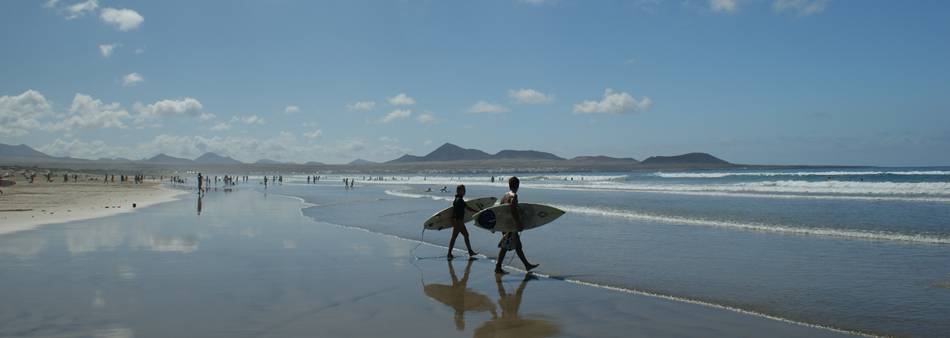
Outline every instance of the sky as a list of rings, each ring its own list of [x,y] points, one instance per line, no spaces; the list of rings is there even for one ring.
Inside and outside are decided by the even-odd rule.
[[[359,158],[382,162],[408,153],[422,156],[446,142],[493,153],[505,149],[535,149],[563,156],[602,155],[633,158],[704,151],[735,163],[913,166],[950,165],[950,1],[809,0],[505,0],[461,1],[445,0],[236,1],[0,0],[0,143],[28,145],[54,156],[144,159],[161,153],[193,159],[207,150],[248,162],[264,158],[282,161],[343,163]]]

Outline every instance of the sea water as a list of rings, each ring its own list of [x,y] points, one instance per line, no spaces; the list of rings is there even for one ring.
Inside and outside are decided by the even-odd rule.
[[[298,196],[315,205],[303,212],[318,220],[445,245],[451,232],[422,232],[422,221],[450,204],[457,183],[468,186],[467,198],[503,195],[507,190],[505,180],[512,175],[521,177],[520,201],[552,205],[568,212],[552,224],[524,233],[523,240],[528,259],[540,265],[540,273],[576,282],[722,306],[811,324],[885,335],[941,336],[950,335],[950,168],[834,168],[830,169],[778,169],[651,171],[595,174],[585,173],[478,175],[387,175],[379,181],[358,175],[324,177],[318,184],[307,184],[305,176],[285,177],[285,185],[268,188],[275,192]],[[469,226],[475,251],[495,257],[499,235]],[[341,180],[345,177],[357,179],[356,189],[344,190]],[[459,238],[455,248],[465,249]],[[510,266],[522,266],[515,258]]]

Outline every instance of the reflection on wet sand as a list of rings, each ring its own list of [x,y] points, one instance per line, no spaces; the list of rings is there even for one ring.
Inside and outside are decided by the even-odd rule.
[[[202,210],[202,204],[203,194],[199,194],[197,200],[197,215],[201,216],[200,215]]]
[[[454,309],[455,313],[454,317],[456,326],[459,331],[464,330],[465,326],[464,315],[465,312],[481,312],[486,311],[491,312],[493,317],[497,316],[495,312],[495,306],[489,298],[468,288],[467,284],[473,260],[468,260],[462,279],[458,279],[451,261],[448,261],[448,267],[452,281],[452,285],[436,284],[428,284],[424,285],[424,293],[431,298],[436,300]]]
[[[514,294],[507,293],[501,281],[501,277],[497,275],[495,281],[499,297],[498,302],[501,312],[500,317],[490,298],[467,287],[470,271],[474,260],[468,260],[462,279],[457,278],[452,261],[448,261],[448,268],[452,281],[451,285],[433,283],[424,285],[424,292],[427,296],[444,304],[454,309],[455,313],[454,317],[456,328],[461,331],[465,329],[465,312],[487,312],[491,313],[491,318],[474,331],[474,337],[547,337],[560,334],[560,327],[552,321],[536,315],[522,316],[518,313],[526,285],[528,281],[537,278],[529,274],[520,283]]]
[[[559,326],[551,321],[535,315],[521,316],[518,312],[527,282],[535,277],[528,273],[521,282],[513,295],[507,293],[501,281],[501,276],[496,274],[496,285],[499,295],[498,303],[501,310],[501,317],[493,313],[492,318],[475,330],[474,337],[547,337],[556,335],[561,332]]]

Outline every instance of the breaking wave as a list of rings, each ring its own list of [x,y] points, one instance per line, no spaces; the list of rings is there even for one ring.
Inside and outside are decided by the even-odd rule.
[[[552,204],[552,206],[571,213],[602,217],[615,218],[671,224],[724,228],[751,231],[810,236],[830,237],[850,239],[905,242],[928,244],[950,244],[950,237],[915,234],[906,234],[891,232],[810,227],[716,220],[645,213],[626,210],[581,206],[565,204]],[[386,190],[385,194],[398,197],[430,199],[440,201],[450,201],[453,199],[446,197],[411,193],[403,191]]]
[[[927,175],[932,176],[950,176],[950,171],[936,170],[930,171],[819,171],[811,172],[807,171],[789,172],[657,172],[652,175],[664,178],[718,178],[738,176],[756,176],[765,177],[788,176],[800,177],[821,176],[827,177],[834,176],[873,176],[877,175],[881,176],[886,175],[915,176]]]

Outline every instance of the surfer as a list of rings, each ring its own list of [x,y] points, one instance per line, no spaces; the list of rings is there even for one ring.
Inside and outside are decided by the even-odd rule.
[[[468,210],[474,213],[480,211],[468,206],[463,199],[466,191],[465,185],[457,185],[455,199],[453,202],[453,208],[451,221],[453,229],[448,249],[447,259],[454,259],[452,252],[457,238],[460,233],[463,235],[463,238],[470,257],[477,255],[477,253],[471,249],[469,234],[463,222],[465,211]]]
[[[519,233],[524,227],[522,220],[518,211],[518,197],[517,192],[520,186],[520,181],[516,176],[511,176],[508,181],[510,191],[504,195],[500,201],[500,204],[508,204],[518,231],[505,233],[504,232],[501,240],[498,245],[500,249],[497,260],[495,270],[495,274],[506,274],[507,272],[502,269],[502,265],[506,252],[514,249],[528,272],[540,265],[538,264],[530,264],[526,258],[522,249],[522,244]]]

